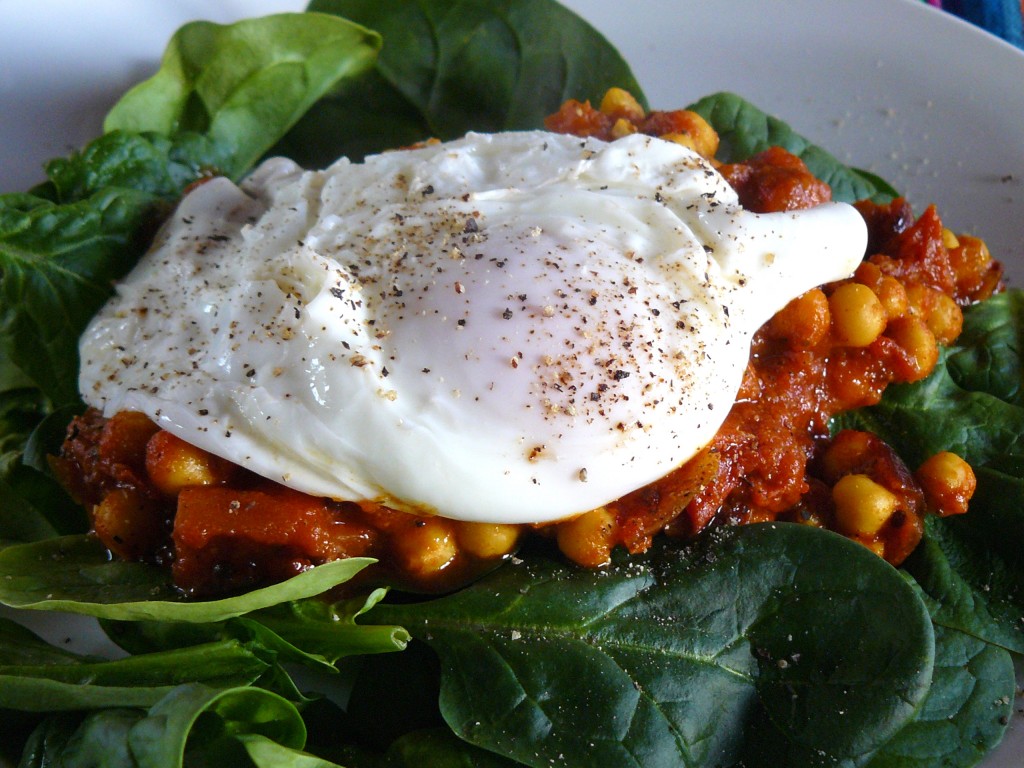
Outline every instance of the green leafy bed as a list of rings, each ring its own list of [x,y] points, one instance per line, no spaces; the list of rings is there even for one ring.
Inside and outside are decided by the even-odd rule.
[[[334,605],[317,597],[372,564],[358,559],[322,566],[279,585],[218,602],[183,602],[158,569],[114,561],[84,532],[87,521],[49,475],[45,458],[78,408],[76,338],[186,185],[211,169],[240,178],[269,150],[312,164],[465,131],[534,128],[567,97],[598,99],[609,85],[641,92],[620,56],[589,25],[549,0],[322,0],[306,13],[251,20],[227,27],[201,23],[184,27],[171,42],[158,75],[125,95],[108,116],[105,134],[73,156],[47,164],[48,181],[30,192],[0,196],[0,601],[12,609],[69,611],[98,617],[103,630],[130,655],[115,660],[82,656],[50,645],[11,619],[0,618],[0,749],[22,766],[421,766],[931,766],[972,766],[1000,741],[1014,706],[1013,654],[1024,654],[1024,549],[1024,293],[1011,290],[967,311],[964,334],[924,383],[891,388],[880,406],[843,416],[843,424],[880,433],[912,464],[941,449],[956,450],[976,467],[980,486],[969,516],[929,521],[924,542],[901,571],[828,531],[781,524],[713,531],[689,543],[663,542],[644,557],[620,558],[607,569],[588,572],[532,551],[458,593],[429,600],[398,600],[380,591]],[[842,164],[745,100],[717,93],[693,105],[721,132],[723,157],[737,160],[775,143],[797,152],[843,201],[895,194],[883,181]]]

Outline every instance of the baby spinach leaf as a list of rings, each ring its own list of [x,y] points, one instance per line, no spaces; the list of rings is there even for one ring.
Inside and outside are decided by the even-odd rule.
[[[139,718],[138,710],[123,708],[111,708],[82,715],[77,713],[62,713],[45,719],[32,733],[27,742],[18,768],[63,768],[68,765],[101,766],[113,768],[137,768],[137,764],[132,756],[127,743],[127,734],[130,728]]]
[[[124,275],[145,249],[157,223],[186,185],[226,164],[228,155],[207,138],[193,134],[182,134],[175,142],[161,136],[114,132],[92,142],[80,152],[46,165],[51,179],[33,194],[0,195],[0,370],[6,380],[17,374],[25,384],[41,391],[53,406],[77,405],[78,339],[90,318],[110,294],[114,280]]]
[[[172,137],[183,131],[201,133],[226,150],[228,161],[222,169],[233,178],[245,173],[323,94],[341,80],[358,75],[372,66],[381,42],[377,33],[329,14],[279,14],[225,25],[203,22],[189,23],[176,32],[166,49],[159,72],[124,95],[107,116],[105,131],[153,132]]]
[[[813,174],[831,186],[834,200],[849,202],[869,198],[885,202],[897,196],[896,191],[877,176],[849,167],[824,150],[797,133],[783,121],[766,113],[747,100],[733,93],[721,92],[705,97],[689,107],[707,120],[719,134],[721,142],[717,158],[725,162],[736,162],[744,160],[772,146],[780,146],[801,158]]]
[[[0,666],[0,706],[26,711],[40,712],[91,709],[121,706],[149,706],[158,701],[176,686],[186,682],[201,682],[216,686],[248,685],[258,679],[269,666],[237,642],[194,649],[188,653],[172,651],[163,653],[159,659],[136,656],[123,660],[55,667]]]
[[[29,630],[7,619],[0,619],[0,707],[37,712],[48,712],[121,706],[148,706],[157,702],[173,688],[183,683],[199,681],[219,687],[249,684],[258,679],[270,667],[259,652],[236,640],[223,640],[184,650],[173,650],[112,660],[83,656],[50,645]]]
[[[123,707],[100,710],[79,718],[67,715],[48,719],[32,734],[22,759],[22,766],[104,765],[113,768],[179,768],[184,765],[219,765],[293,766],[297,768],[326,768],[335,764],[301,753],[307,735],[301,716],[293,704],[268,691],[249,687],[218,689],[192,684],[175,688],[148,709]]]
[[[47,167],[49,181],[31,193],[0,196],[0,358],[6,371],[17,371],[58,406],[77,402],[77,340],[89,319],[107,298],[113,281],[130,269],[148,243],[153,225],[165,211],[160,205],[175,200],[186,185],[213,171],[240,177],[335,82],[371,67],[380,40],[376,34],[343,20],[322,14],[286,14],[221,26],[199,21],[182,29],[171,42],[159,73],[127,93],[109,114],[105,126],[108,133],[68,159],[50,161]]]
[[[745,768],[832,766],[874,768],[969,768],[1002,740],[1012,708],[1015,686],[1012,658],[1005,650],[936,623],[935,628],[936,653],[931,686],[922,705],[911,720],[873,753],[860,759],[838,761],[798,743],[782,741],[764,717],[754,725],[741,766]]]
[[[365,599],[356,599],[333,604],[320,600],[294,600],[274,606],[234,620],[240,631],[251,632],[255,639],[265,638],[263,643],[269,647],[286,647],[294,650],[294,656],[287,657],[293,661],[310,660],[333,666],[341,659],[354,656],[404,650],[410,639],[408,632],[402,627],[368,623],[358,624],[356,620],[370,610],[384,598],[386,590],[373,590]]]
[[[0,408],[0,543],[43,539],[58,535],[52,510],[61,508],[60,499],[66,496],[50,479],[23,462],[23,449],[32,422],[40,419],[40,395],[35,389],[3,392],[4,401]],[[81,518],[84,513],[77,505],[72,505],[75,517]]]
[[[100,623],[108,636],[124,650],[136,654],[174,648],[182,648],[228,639],[237,640],[271,653],[282,663],[301,664],[329,674],[337,673],[334,665],[343,658],[404,650],[409,640],[408,633],[402,627],[370,624],[357,624],[355,620],[383,598],[384,590],[375,590],[366,598],[331,604],[322,599],[294,600],[221,622],[202,623],[104,620]]]
[[[88,658],[67,650],[51,645],[27,628],[7,618],[0,617],[0,665],[40,665],[77,664]]]
[[[1024,342],[1024,294],[1016,289],[965,310],[964,332],[958,344],[943,351],[931,377],[913,386],[892,386],[877,406],[844,415],[836,423],[874,432],[890,442],[912,467],[940,450],[952,450],[973,466],[978,483],[968,514],[961,519],[948,521],[939,529],[949,535],[938,541],[945,553],[926,547],[920,551],[931,556],[911,559],[915,574],[930,592],[933,585],[949,583],[950,579],[934,579],[946,566],[955,568],[973,589],[985,589],[976,598],[986,604],[993,594],[991,580],[1015,584],[1013,591],[995,592],[995,597],[1024,612],[1024,598],[1018,585],[1024,582],[1024,560],[1018,544],[1024,534],[1024,411],[1015,372],[1020,372]],[[950,536],[960,539],[972,554],[953,558]],[[970,589],[958,591],[967,602],[960,610],[970,611]],[[982,562],[994,577],[972,566]],[[935,565],[948,556],[950,565]]]
[[[927,521],[925,539],[904,565],[928,596],[936,624],[1017,653],[1024,652],[1024,558],[1018,545],[1024,535],[1024,408],[1020,392],[1024,339],[1024,293],[1015,289],[964,310],[964,331],[955,345],[943,351],[933,375],[916,385],[890,387],[880,405],[840,417],[839,424],[873,431],[888,441],[913,466],[939,450],[954,450],[974,467],[979,484],[966,515],[957,518]]]
[[[112,281],[128,270],[142,247],[138,237],[151,217],[155,199],[146,192],[109,187],[75,203],[59,204],[41,200],[32,204],[0,196],[0,351],[56,405],[78,402],[77,383],[78,367],[77,340],[83,328],[110,293]]]
[[[1024,408],[1024,290],[1014,288],[967,309],[963,331],[946,361],[950,376],[964,390],[985,392],[1007,403]]]
[[[114,561],[96,538],[88,536],[69,536],[44,541],[12,546],[0,551],[0,602],[11,607],[44,610],[58,610],[110,619],[196,622],[200,623],[220,621],[284,602],[318,595],[346,581],[375,561],[365,558],[351,558],[329,562],[301,573],[284,582],[232,597],[209,601],[186,601],[173,587],[166,569],[139,563]]]
[[[842,537],[802,526],[772,525],[718,531],[687,551],[667,548],[654,555],[621,562],[606,571],[584,571],[538,558],[499,570],[493,576],[450,597],[416,604],[377,606],[376,619],[402,624],[436,651],[442,660],[441,710],[449,726],[462,740],[529,765],[545,765],[556,759],[566,765],[684,764],[697,766],[731,764],[741,755],[746,727],[763,712],[781,740],[840,759],[868,755],[892,737],[913,716],[929,688],[933,648],[932,622],[910,586],[888,565]]]
[[[149,710],[146,716],[133,725],[128,735],[129,747],[142,765],[182,766],[187,740],[190,750],[210,750],[221,753],[230,746],[222,743],[249,733],[262,735],[292,750],[301,750],[305,743],[306,731],[300,714],[293,704],[274,694],[254,688],[213,689],[200,685],[192,684],[179,687]]]
[[[471,130],[485,132],[536,128],[568,98],[599,100],[610,86],[624,87],[643,100],[641,89],[623,59],[601,34],[570,10],[550,0],[312,0],[310,10],[336,14],[379,31],[385,41],[374,73],[349,81],[312,108],[278,149],[308,166],[324,166],[343,154],[355,158],[429,138],[452,139]]]
[[[456,738],[451,732],[441,729],[414,731],[397,739],[388,752],[388,765],[394,768],[514,768],[520,764],[469,744]]]
[[[16,410],[19,395],[26,397],[26,406],[21,416],[27,423],[17,423],[21,419],[0,417],[0,541],[19,542],[32,541],[84,531],[88,526],[87,516],[82,506],[74,502],[52,475],[46,460],[47,453],[55,453],[74,409],[61,408],[41,418],[44,410],[39,403],[41,397],[37,390],[22,390],[17,393],[5,393],[6,402],[3,411]]]
[[[303,752],[297,749],[290,748],[259,734],[243,734],[236,737],[244,748],[248,757],[257,768],[339,768],[336,764],[320,757]]]
[[[932,685],[924,704],[912,722],[881,748],[867,764],[867,768],[932,768],[940,765],[949,768],[967,768],[974,765],[1001,741],[1012,713],[1016,686],[1012,658],[1008,652],[962,632],[936,624],[936,654]]]
[[[925,538],[905,564],[906,570],[913,575],[924,591],[935,623],[954,629],[1016,653],[1024,653],[1024,571],[1012,567],[996,551],[963,532],[964,525],[932,518],[927,521]]]
[[[69,203],[85,199],[105,189],[114,188],[130,189],[149,194],[170,203],[174,202],[186,186],[205,176],[218,173],[230,162],[228,149],[204,135],[183,131],[172,139],[157,133],[135,133],[117,130],[99,137],[68,157],[51,159],[45,166],[48,182],[36,191],[55,203]]]

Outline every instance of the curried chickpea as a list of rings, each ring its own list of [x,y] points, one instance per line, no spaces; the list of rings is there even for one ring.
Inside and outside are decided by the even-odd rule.
[[[226,482],[234,473],[235,465],[186,442],[166,431],[159,431],[151,437],[146,446],[145,464],[147,473],[154,486],[161,492],[174,497],[185,487],[217,485]]]
[[[830,315],[828,299],[820,289],[813,289],[792,300],[768,322],[767,329],[769,336],[785,341],[794,346],[812,348],[822,341],[830,328]]]
[[[909,308],[909,304],[906,291],[902,283],[892,276],[884,275],[874,290],[886,311],[887,317],[891,320],[905,315]]]
[[[623,118],[618,118],[612,126],[611,131],[611,137],[614,139],[622,138],[628,135],[635,133],[637,129],[635,125],[629,121]]]
[[[454,561],[458,554],[454,532],[450,521],[440,518],[416,518],[390,538],[398,565],[401,570],[417,578],[429,577],[441,571]]]
[[[563,554],[571,560],[586,567],[596,567],[607,564],[610,560],[617,523],[614,513],[604,507],[600,507],[556,525],[556,536],[558,545]]]
[[[946,516],[966,513],[977,484],[975,474],[969,464],[956,454],[949,452],[940,452],[927,459],[915,473],[915,477],[924,491],[926,502],[931,511],[941,516]]]
[[[164,539],[166,533],[160,507],[155,501],[137,489],[125,487],[112,489],[91,511],[93,529],[100,540],[108,549],[122,559],[137,560],[154,551]]]
[[[603,97],[599,108],[602,113],[613,116],[634,124],[643,119],[645,115],[644,109],[632,94],[623,89],[614,87],[608,90]]]
[[[846,535],[871,537],[875,536],[896,511],[899,501],[897,496],[864,474],[851,474],[843,477],[833,487],[832,494],[835,507],[835,517],[837,528]]]
[[[457,537],[459,545],[469,554],[480,559],[495,559],[511,553],[518,542],[520,527],[515,525],[461,522],[457,524]]]
[[[907,293],[913,315],[922,318],[940,344],[950,344],[958,337],[962,329],[963,319],[962,311],[954,299],[942,291],[923,285],[913,285],[908,289]]]
[[[854,275],[854,279],[872,290],[885,309],[887,317],[891,320],[904,315],[908,311],[909,305],[905,288],[896,278],[886,274],[875,264],[866,260],[859,265]]]
[[[887,334],[906,354],[909,368],[905,373],[905,380],[912,382],[925,378],[933,370],[938,359],[938,346],[935,336],[922,319],[915,317],[903,317],[889,324]]]
[[[938,342],[947,345],[953,343],[960,334],[963,324],[963,314],[958,304],[949,296],[943,293],[937,293],[932,304],[931,310],[926,318],[926,323]]]
[[[888,318],[885,308],[871,289],[859,283],[843,283],[828,298],[832,321],[832,330],[837,341],[845,346],[864,347],[874,342],[885,329]]]
[[[821,460],[821,468],[824,478],[832,482],[836,482],[840,478],[855,471],[859,467],[866,466],[871,460],[872,439],[870,434],[862,431],[849,429],[840,431],[835,437],[824,453]]]

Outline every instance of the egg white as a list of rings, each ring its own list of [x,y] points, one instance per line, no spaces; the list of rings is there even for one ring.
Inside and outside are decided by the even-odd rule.
[[[755,329],[792,298],[817,285],[850,275],[863,256],[867,235],[861,218],[849,205],[829,204],[801,212],[759,215],[742,210],[726,181],[698,155],[672,142],[635,135],[611,143],[540,132],[485,135],[374,156],[357,165],[342,159],[323,172],[304,171],[285,160],[269,160],[240,188],[223,178],[200,185],[185,198],[152,247],[81,340],[83,398],[106,413],[137,409],[189,442],[306,493],[340,499],[381,501],[397,508],[474,521],[531,523],[555,520],[600,506],[663,476],[709,443],[735,400]]]

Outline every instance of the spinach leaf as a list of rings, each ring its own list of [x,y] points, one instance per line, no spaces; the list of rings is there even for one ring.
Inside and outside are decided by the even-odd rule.
[[[966,768],[974,765],[1001,741],[1012,713],[1016,686],[1012,657],[1007,651],[935,621],[936,657],[931,688],[923,706],[914,719],[876,754],[866,768],[930,768],[939,764],[951,768]]]
[[[344,154],[354,159],[429,138],[453,139],[471,130],[485,132],[536,128],[568,98],[599,100],[610,86],[624,87],[643,101],[641,89],[623,59],[601,34],[572,12],[551,0],[312,0],[310,10],[336,14],[381,32],[385,43],[373,73],[344,82],[339,89],[315,105],[277,149],[307,166],[324,166]]]
[[[484,750],[461,741],[450,732],[442,729],[434,729],[413,732],[397,739],[388,752],[388,765],[394,768],[513,768],[521,764]]]
[[[971,391],[985,392],[1006,403],[1024,408],[1024,290],[1018,288],[1006,291],[967,309],[964,328],[954,347],[947,357],[946,362],[950,376],[961,388]]]
[[[441,657],[441,712],[454,733],[468,742],[529,765],[547,765],[551,759],[566,765],[683,764],[698,766],[731,764],[741,755],[747,726],[763,715],[782,742],[841,760],[869,755],[905,726],[922,702],[931,680],[933,632],[925,607],[894,569],[858,546],[834,534],[796,525],[766,525],[716,531],[688,550],[666,548],[654,555],[622,561],[605,572],[584,571],[538,558],[502,569],[491,577],[452,596],[417,604],[377,606],[375,618],[404,625]]]
[[[224,150],[227,161],[220,167],[233,178],[245,173],[323,94],[340,81],[358,75],[372,66],[381,43],[377,33],[328,14],[281,14],[245,20],[227,26],[202,21],[187,24],[176,32],[166,49],[159,72],[124,95],[105,118],[105,131],[153,132],[171,137],[185,130],[202,134]]]
[[[237,737],[243,746],[248,757],[257,768],[339,768],[336,764],[325,759],[284,746],[278,742],[258,734],[245,734]]]
[[[122,660],[66,665],[56,667],[0,666],[0,706],[24,711],[43,712],[80,710],[124,706],[148,706],[157,702],[178,685],[188,682],[201,682],[216,686],[248,685],[258,679],[269,666],[256,655],[237,643],[221,643],[194,649],[189,653],[169,651],[153,657],[135,656]]]
[[[142,249],[139,237],[151,220],[154,198],[146,192],[109,187],[81,200],[63,204],[38,199],[28,203],[23,196],[0,196],[0,352],[56,405],[78,402],[77,385],[78,368],[77,339],[86,324],[110,293],[112,281],[126,272]]]
[[[405,648],[411,637],[403,627],[374,624],[357,624],[357,619],[367,613],[385,597],[386,589],[373,590],[365,599],[355,599],[333,604],[320,600],[295,600],[277,605],[235,620],[244,631],[252,633],[254,637],[275,637],[289,648],[295,649],[296,661],[309,657],[331,667],[343,658],[401,650]]]
[[[993,549],[964,534],[966,526],[936,519],[928,519],[926,529],[926,537],[905,564],[906,570],[913,575],[927,595],[934,622],[980,639],[1018,654],[1024,654],[1024,626],[1021,621],[1024,604],[1024,571],[1013,567]],[[982,514],[981,510],[974,510],[968,514]]]
[[[366,558],[352,558],[330,562],[299,574],[284,582],[236,596],[210,601],[187,601],[172,587],[167,569],[133,562],[112,561],[106,550],[95,538],[88,536],[70,536],[13,546],[0,551],[0,603],[16,608],[66,611],[110,619],[195,622],[199,623],[220,621],[284,602],[317,595],[347,581],[374,561]]]
[[[229,148],[215,142],[208,136],[192,132],[180,132],[172,138],[155,132],[139,133],[116,129],[99,137],[68,157],[51,159],[45,166],[48,181],[36,189],[36,194],[53,203],[74,203],[111,188],[130,189],[173,204],[186,186],[205,176],[220,173],[232,161]]]
[[[330,674],[338,672],[334,665],[343,658],[403,650],[410,638],[402,627],[370,624],[358,624],[356,620],[381,600],[385,590],[376,590],[364,599],[355,599],[332,604],[320,599],[294,600],[221,622],[201,623],[105,620],[100,624],[110,638],[129,653],[147,653],[170,648],[183,648],[226,639],[240,640],[274,653],[280,661],[302,664]]]
[[[0,403],[0,546],[5,542],[38,540],[81,529],[85,516],[84,510],[72,502],[54,480],[37,465],[27,464],[24,460],[24,448],[31,440],[34,425],[42,419],[46,407],[45,400],[35,388],[26,388],[3,391]],[[41,439],[33,444],[40,445]],[[69,513],[62,516],[59,512]]]
[[[117,768],[138,768],[142,766],[173,768],[189,765],[216,765],[294,766],[298,768],[326,768],[335,764],[302,753],[307,733],[300,714],[293,704],[268,691],[250,687],[218,689],[193,684],[176,687],[148,710],[124,707],[100,710],[79,718],[68,715],[48,719],[32,734],[22,759],[22,766],[102,765]]]
[[[744,160],[772,146],[780,146],[801,158],[813,174],[831,186],[834,200],[848,202],[869,198],[884,202],[897,196],[896,191],[877,176],[845,165],[823,149],[813,144],[779,119],[768,114],[736,94],[721,92],[703,98],[688,108],[703,116],[719,133],[721,143],[717,157],[724,162],[736,162]]]

